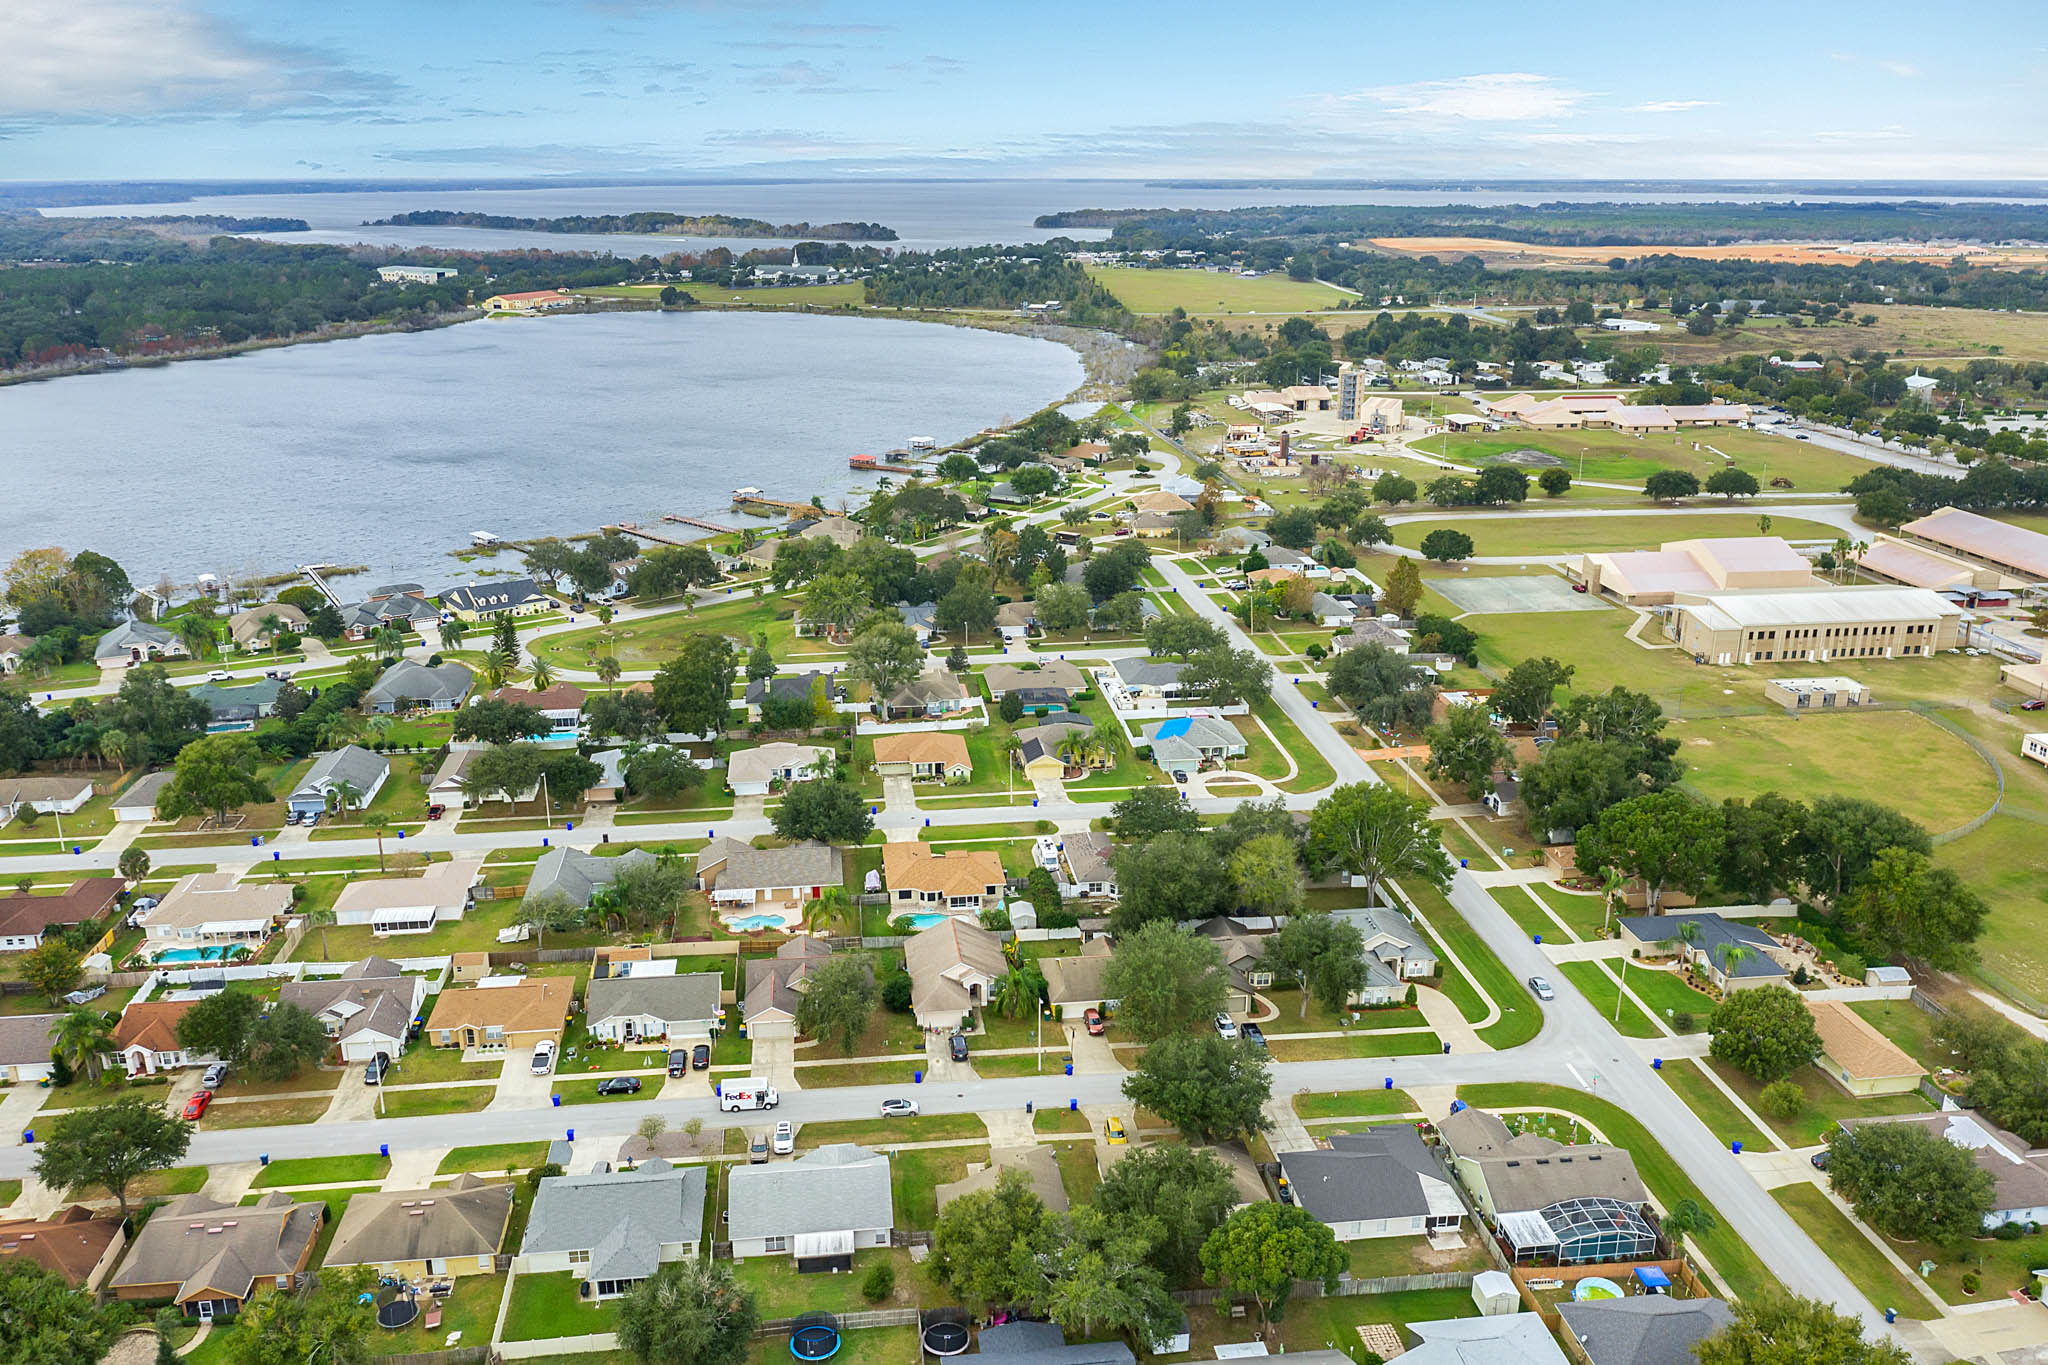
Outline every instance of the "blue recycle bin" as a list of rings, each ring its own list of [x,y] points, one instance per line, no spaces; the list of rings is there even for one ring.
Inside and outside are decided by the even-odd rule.
[[[1741,1154],[1743,1147],[1741,1140],[1736,1140],[1731,1143],[1731,1152],[1734,1154]]]
[[[551,846],[549,837],[544,836],[542,840],[542,844],[544,848]]]
[[[266,1153],[259,1154],[259,1162],[260,1166],[267,1167],[270,1163],[270,1156]]]
[[[1073,1066],[1071,1062],[1067,1062],[1064,1066],[1064,1074],[1067,1076],[1072,1076],[1073,1072]]]
[[[566,1130],[566,1140],[572,1142],[575,1140],[575,1130],[571,1128]]]
[[[380,1144],[380,1155],[387,1158],[389,1157],[389,1145],[388,1144]]]
[[[1660,1058],[1653,1058],[1652,1066],[1654,1070],[1661,1071],[1662,1059]]]
[[[561,1096],[558,1094],[551,1094],[550,1098],[552,1107],[559,1108],[561,1105]]]
[[[921,1084],[925,1073],[921,1070],[914,1070],[913,1075],[913,1084]]]
[[[1543,941],[1542,935],[1539,933],[1532,936],[1534,943],[1540,945]]]
[[[29,1129],[23,1131],[23,1145],[33,1145],[35,1141],[35,1134],[33,1129]]]
[[[1070,1098],[1069,1103],[1069,1112],[1078,1112],[1078,1098]]]

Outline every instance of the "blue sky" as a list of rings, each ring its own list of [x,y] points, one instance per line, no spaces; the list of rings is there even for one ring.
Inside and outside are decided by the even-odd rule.
[[[882,4],[708,0],[0,0],[0,179],[600,175],[1590,177],[2048,178],[2048,105],[2041,0],[1983,0],[1952,12],[1883,0],[1849,6],[1773,3],[1351,3],[1308,6],[1184,3]]]

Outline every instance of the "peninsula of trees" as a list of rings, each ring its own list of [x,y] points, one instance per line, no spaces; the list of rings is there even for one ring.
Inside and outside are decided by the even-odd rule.
[[[722,215],[690,215],[659,211],[626,214],[572,215],[553,218],[511,216],[448,210],[430,210],[405,213],[363,224],[367,226],[447,226],[576,234],[663,234],[736,238],[785,238],[844,241],[896,241],[898,236],[893,229],[871,222],[797,223],[775,224],[763,220]]]

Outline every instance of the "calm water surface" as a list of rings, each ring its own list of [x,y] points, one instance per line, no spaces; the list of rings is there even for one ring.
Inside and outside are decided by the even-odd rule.
[[[447,554],[482,529],[510,538],[579,532],[622,520],[653,526],[666,511],[740,522],[726,507],[737,485],[798,501],[838,495],[873,484],[845,467],[848,454],[886,451],[922,434],[946,443],[1060,400],[1083,380],[1079,358],[1056,343],[986,331],[879,319],[652,312],[472,322],[424,333],[363,338],[0,388],[0,564],[30,546],[93,547],[118,559],[137,583],[285,571],[301,563],[368,564],[375,578],[420,580],[435,589],[465,581],[467,571]]]

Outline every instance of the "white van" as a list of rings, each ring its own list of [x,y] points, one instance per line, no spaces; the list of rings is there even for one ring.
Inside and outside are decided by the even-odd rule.
[[[719,1108],[725,1112],[773,1109],[779,1102],[779,1094],[763,1078],[747,1078],[740,1080],[722,1081],[718,1086]]]

